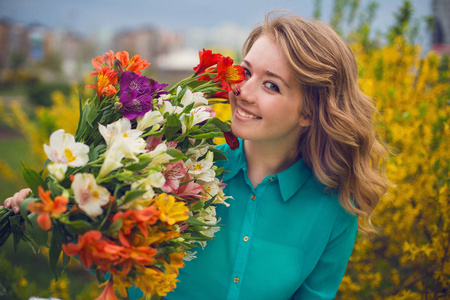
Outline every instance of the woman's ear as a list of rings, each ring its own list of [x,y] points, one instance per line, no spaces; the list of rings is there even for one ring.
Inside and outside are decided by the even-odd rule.
[[[301,118],[299,122],[299,124],[303,127],[307,127],[311,125],[311,120],[309,116],[310,115],[305,115],[307,116],[301,116]]]

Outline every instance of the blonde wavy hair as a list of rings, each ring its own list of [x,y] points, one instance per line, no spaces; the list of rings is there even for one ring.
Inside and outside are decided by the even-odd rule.
[[[385,163],[388,151],[378,138],[374,126],[374,118],[376,108],[372,100],[362,93],[358,85],[358,71],[356,61],[352,50],[332,28],[317,20],[309,21],[289,12],[273,11],[267,15],[263,24],[252,31],[243,46],[243,56],[246,55],[256,40],[263,35],[273,38],[283,51],[301,87],[304,108],[303,115],[311,120],[311,126],[301,134],[299,142],[299,152],[304,161],[313,171],[315,175],[325,186],[338,191],[340,204],[350,213],[357,214],[360,231],[365,232],[375,231],[370,219],[373,211],[380,199],[387,191],[389,182],[385,174]]]

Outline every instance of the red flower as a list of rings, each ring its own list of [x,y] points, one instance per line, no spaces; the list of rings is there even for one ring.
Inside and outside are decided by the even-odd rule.
[[[51,191],[44,192],[43,188],[39,185],[38,190],[39,196],[43,203],[36,202],[28,204],[28,210],[33,213],[39,214],[37,221],[40,227],[47,231],[51,229],[52,225],[51,220],[51,214],[55,214],[55,215],[63,213],[67,210],[67,206],[68,200],[66,197],[60,196],[55,197],[54,202],[50,197]]]
[[[222,88],[227,91],[230,91],[231,89],[230,83],[234,84],[242,82],[245,78],[244,68],[238,65],[233,65],[233,60],[229,57],[223,57],[218,61],[217,66],[217,76],[212,80],[215,82],[222,81]]]
[[[230,148],[231,150],[235,150],[235,149],[239,148],[239,141],[236,137],[232,132],[233,131],[226,131],[228,132],[223,132],[226,142]]]
[[[200,63],[195,67],[192,69],[195,71],[195,75],[197,75],[203,72],[208,68],[216,64],[217,64],[218,60],[222,58],[223,57],[221,54],[217,53],[212,53],[212,51],[203,49],[203,51],[199,51],[199,55]]]

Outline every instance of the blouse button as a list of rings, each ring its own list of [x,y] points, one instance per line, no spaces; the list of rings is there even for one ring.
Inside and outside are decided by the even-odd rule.
[[[235,278],[234,279],[234,283],[239,283],[239,278],[237,277]]]
[[[272,181],[275,179],[273,177],[268,177],[270,178],[267,180]]]
[[[244,242],[246,242],[250,239],[248,238],[250,237],[246,236],[243,238]]]
[[[255,200],[256,199],[256,195],[252,195],[251,198],[253,200]]]

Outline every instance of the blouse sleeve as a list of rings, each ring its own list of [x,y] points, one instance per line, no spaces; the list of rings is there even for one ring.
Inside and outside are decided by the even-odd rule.
[[[312,300],[334,299],[345,272],[347,264],[352,252],[358,228],[356,217],[347,213],[344,209],[337,218],[331,235],[328,243],[318,262],[313,270],[293,296],[292,299],[301,300],[307,299]]]

